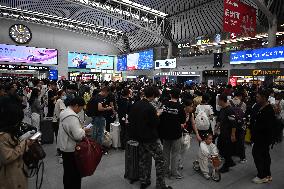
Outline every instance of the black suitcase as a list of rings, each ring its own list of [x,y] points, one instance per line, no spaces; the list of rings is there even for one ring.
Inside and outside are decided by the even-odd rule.
[[[124,178],[129,179],[131,184],[139,180],[139,143],[136,141],[131,140],[127,142],[125,152],[125,173]]]
[[[54,140],[53,124],[53,119],[48,117],[49,118],[43,118],[45,119],[41,120],[40,126],[40,130],[42,134],[41,139],[41,143],[44,144],[53,144]]]

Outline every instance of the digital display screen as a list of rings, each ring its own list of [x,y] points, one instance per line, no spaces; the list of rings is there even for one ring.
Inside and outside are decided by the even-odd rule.
[[[125,55],[121,55],[123,56],[118,56],[117,59],[117,71],[126,71],[127,69],[127,56]]]
[[[257,49],[249,50],[236,52],[232,52],[230,58],[230,64],[243,64],[258,63],[269,62],[284,61],[284,47],[282,46],[280,47],[269,48]]]
[[[49,70],[49,80],[58,80],[58,70]]]
[[[155,61],[155,69],[168,68],[176,68],[176,59],[167,59],[165,60],[159,60]]]
[[[58,55],[58,51],[55,49],[38,48],[34,47],[18,46],[14,45],[0,44],[0,62],[22,63],[33,64],[40,64],[57,65]]]
[[[114,56],[107,56],[91,54],[81,53],[72,52],[68,52],[68,66],[69,68],[73,68],[86,69],[86,68],[100,70],[113,69],[114,60]]]
[[[134,70],[141,69],[141,70],[145,69],[149,69],[153,68],[153,49],[149,49],[151,50],[142,51],[138,53],[135,53],[127,55],[127,70]]]

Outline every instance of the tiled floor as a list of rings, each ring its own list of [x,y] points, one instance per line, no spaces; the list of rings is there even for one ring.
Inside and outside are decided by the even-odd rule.
[[[240,164],[238,163],[236,167],[232,168],[230,172],[222,175],[222,179],[221,182],[217,183],[213,181],[207,181],[199,174],[192,169],[192,163],[195,159],[198,148],[198,144],[194,141],[191,149],[188,151],[186,161],[185,168],[182,172],[185,177],[181,180],[166,180],[167,184],[171,185],[174,189],[284,189],[284,143],[278,145],[271,151],[272,157],[272,166],[273,182],[269,184],[257,185],[251,183],[251,179],[255,176],[256,171],[251,154],[251,147],[247,145],[247,152],[248,162],[245,164]],[[135,189],[139,188],[139,183],[131,184],[123,178],[124,172],[124,153],[121,151],[111,151],[109,155],[104,156],[97,170],[94,175],[83,179],[82,185],[82,189]],[[44,181],[42,189],[63,189],[62,178],[63,172],[62,165],[58,164],[55,154],[55,145],[45,145],[45,149],[48,155],[45,161],[46,166],[44,176]],[[152,185],[148,188],[152,189],[155,188],[155,171],[152,171]],[[31,178],[29,188],[31,189],[35,189],[35,180]]]

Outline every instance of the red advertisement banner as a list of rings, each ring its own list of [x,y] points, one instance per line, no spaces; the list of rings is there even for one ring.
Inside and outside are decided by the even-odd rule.
[[[238,1],[240,0],[224,0],[224,23],[223,28],[224,32],[228,32],[237,34],[241,34],[244,36],[255,36],[256,32],[256,9],[244,3],[240,2]]]

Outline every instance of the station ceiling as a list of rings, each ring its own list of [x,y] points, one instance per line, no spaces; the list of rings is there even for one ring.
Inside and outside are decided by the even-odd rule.
[[[156,46],[167,45],[167,42],[164,37],[176,43],[186,42],[195,37],[206,35],[212,35],[218,33],[222,33],[223,15],[223,6],[224,0],[131,0],[133,1],[125,0],[62,0],[0,0],[0,6],[16,8],[20,10],[27,10],[33,12],[43,13],[60,17],[92,24],[120,31],[124,34],[124,40],[126,37],[130,51],[135,51]],[[122,19],[117,15],[87,5],[91,2],[104,4],[117,7],[118,4],[122,3],[126,6],[132,7],[132,11],[136,13],[137,4],[146,7],[145,11],[149,10],[153,12],[158,11],[164,14],[167,21],[170,25],[166,36],[164,31],[156,33],[154,28],[150,28],[134,20],[128,19]],[[266,4],[270,4],[270,11],[277,15],[279,19],[279,23],[283,23],[284,7],[284,0],[265,0]],[[267,18],[258,10],[258,26],[264,28],[268,26]],[[258,9],[253,0],[241,0],[244,2]],[[132,3],[137,3],[133,6],[129,5]]]

